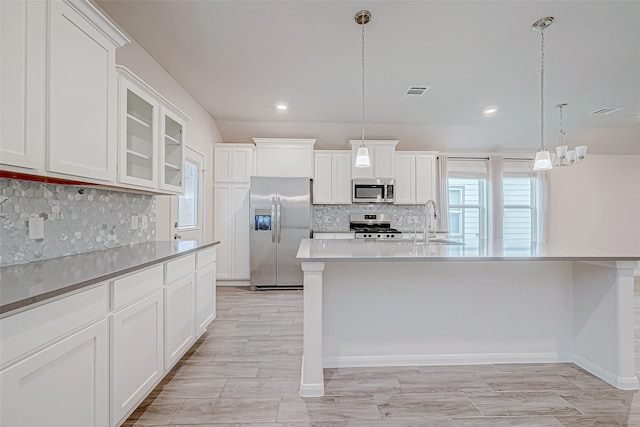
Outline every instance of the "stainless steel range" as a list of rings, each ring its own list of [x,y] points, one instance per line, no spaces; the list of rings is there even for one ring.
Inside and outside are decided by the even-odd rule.
[[[374,239],[397,240],[402,240],[402,232],[401,232],[391,227],[391,214],[350,214],[350,227],[351,231],[355,231],[355,239]]]

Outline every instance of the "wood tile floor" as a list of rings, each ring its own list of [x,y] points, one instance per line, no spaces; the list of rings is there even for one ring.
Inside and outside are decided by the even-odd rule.
[[[138,426],[265,426],[345,426],[431,426],[435,427],[488,426],[600,426],[605,427],[640,426],[640,392],[620,391],[571,364],[529,364],[380,368],[325,369],[325,398],[301,399],[298,394],[302,347],[302,291],[273,291],[253,292],[245,288],[218,287],[217,318],[202,337],[123,425],[127,427]],[[640,297],[636,296],[636,307],[640,307]]]

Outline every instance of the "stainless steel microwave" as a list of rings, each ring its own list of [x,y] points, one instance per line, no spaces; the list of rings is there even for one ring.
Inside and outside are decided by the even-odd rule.
[[[394,179],[353,179],[353,186],[352,199],[354,203],[394,203]]]

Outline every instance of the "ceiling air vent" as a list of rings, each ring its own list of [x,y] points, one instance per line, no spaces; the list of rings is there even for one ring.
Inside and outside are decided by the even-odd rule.
[[[618,111],[622,109],[621,107],[610,107],[606,108],[602,108],[592,112],[591,115],[603,115],[610,114],[614,112]]]
[[[419,98],[423,96],[427,91],[430,87],[431,86],[411,86],[405,93],[402,98]]]

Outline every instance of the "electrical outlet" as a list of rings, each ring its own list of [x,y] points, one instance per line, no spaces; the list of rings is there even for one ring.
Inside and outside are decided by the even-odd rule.
[[[44,239],[44,218],[40,217],[30,217],[28,220],[28,234],[30,239]]]
[[[148,217],[145,215],[144,214],[141,218],[141,229],[143,230],[147,230],[148,228]]]
[[[136,215],[131,215],[131,229],[133,230],[137,230],[138,228],[138,216]]]

